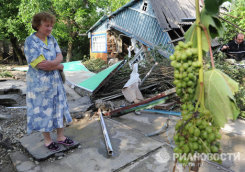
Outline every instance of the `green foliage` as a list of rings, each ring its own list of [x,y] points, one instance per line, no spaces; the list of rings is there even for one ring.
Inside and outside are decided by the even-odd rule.
[[[205,71],[206,66],[203,59],[203,54],[207,54],[210,47],[210,40],[215,37],[223,34],[223,27],[221,21],[216,16],[219,10],[219,5],[228,0],[204,0],[205,4],[200,15],[199,12],[199,0],[195,0],[196,4],[196,21],[185,34],[185,43],[181,42],[176,46],[174,55],[169,58],[172,60],[171,65],[175,68],[174,75],[176,88],[176,92],[182,102],[181,111],[182,119],[178,121],[175,127],[176,131],[174,138],[176,146],[174,152],[181,155],[185,154],[192,155],[197,152],[200,153],[221,153],[219,140],[222,136],[219,132],[220,128],[223,127],[229,118],[236,119],[240,111],[236,103],[234,95],[238,90],[238,83],[222,72],[214,67],[210,70]],[[176,159],[185,166],[189,166],[190,161],[198,165],[198,159],[182,159],[179,155]]]
[[[26,31],[25,25],[21,20],[18,15],[19,9],[19,5],[21,4],[21,0],[17,0],[7,1],[5,0],[0,2],[0,37],[3,37],[9,40],[10,36],[14,36],[20,40],[24,40],[24,39],[27,35],[25,31]]]
[[[34,32],[31,26],[31,23],[33,15],[39,12],[44,11],[50,12],[56,16],[57,21],[55,25],[52,33],[55,37],[59,43],[62,48],[62,51],[67,53],[67,47],[68,42],[73,43],[73,50],[72,52],[74,59],[83,59],[84,54],[86,57],[89,53],[89,43],[88,38],[82,37],[78,34],[83,34],[101,17],[106,14],[108,14],[117,9],[128,2],[130,0],[123,0],[119,1],[111,0],[89,0],[85,1],[77,0],[41,0],[43,1],[35,0],[11,0],[13,1],[6,0],[2,0],[0,3],[0,39],[8,39],[12,36],[16,37],[20,41],[24,41],[26,37]]]
[[[224,28],[221,22],[217,17],[216,15],[219,9],[219,6],[224,2],[229,0],[214,1],[212,0],[206,0],[205,2],[205,6],[202,10],[200,15],[201,25],[202,26],[200,26],[203,30],[201,34],[202,38],[202,50],[206,52],[210,51],[209,50],[209,47],[208,40],[211,40],[216,37],[221,36],[223,35],[224,29]],[[186,42],[192,41],[193,43],[193,47],[197,48],[197,30],[198,24],[195,22],[188,30],[185,35],[185,38]],[[206,29],[208,37],[206,36],[204,28]]]
[[[241,86],[239,89],[239,90],[235,95],[235,96],[237,103],[238,106],[242,111],[245,111],[245,86]],[[243,114],[245,115],[245,113],[244,112],[240,114],[241,116],[245,117],[245,116],[243,116]]]
[[[85,66],[89,71],[97,73],[98,72],[108,67],[107,66],[107,65],[105,61],[99,58],[92,58],[90,59],[83,62],[83,63]]]
[[[226,2],[227,1],[231,2],[231,0],[204,0],[205,8],[206,8],[208,13],[212,15],[215,14],[217,14],[219,11],[219,6],[223,4],[222,3]]]
[[[231,118],[236,119],[239,113],[239,110],[234,103],[236,103],[236,101],[234,97],[234,92],[238,90],[238,84],[231,79],[219,70],[215,69],[214,69],[204,72],[204,76],[205,98],[205,105],[206,107],[210,112],[213,116],[217,126],[223,127],[225,123],[226,123],[228,118]]]
[[[5,69],[7,68],[1,67],[0,68],[0,78],[12,77],[13,76],[12,73],[7,70]]]
[[[234,65],[229,64],[231,63],[225,62],[221,62],[223,63],[216,63],[216,67],[221,70],[237,82],[241,85],[245,84],[243,79],[245,75],[245,68]]]
[[[154,61],[160,63],[165,66],[172,66],[170,65],[171,61],[167,58],[163,58],[163,56],[159,53],[159,49],[161,51],[166,51],[166,47],[164,46],[158,46],[160,47],[156,47],[148,52],[151,54],[150,59],[147,59],[147,62],[152,63],[152,61]]]
[[[216,67],[225,73],[234,80],[239,83],[239,90],[236,92],[235,97],[237,104],[238,107],[243,111],[245,110],[245,78],[244,80],[245,72],[245,68],[236,65],[232,65],[224,60],[224,58],[221,53],[214,56],[217,58],[216,63]],[[243,114],[245,115],[244,111],[243,113],[242,111],[240,115],[241,117]]]
[[[224,15],[224,18],[232,23],[237,25],[238,26],[243,29],[245,28],[245,17],[244,19],[245,13],[245,1],[243,0],[236,0],[232,8],[230,13],[226,13],[229,15]],[[232,25],[228,23],[225,22],[224,24],[225,28],[225,32],[223,38],[224,42],[228,42],[228,41],[233,39],[236,34],[242,32],[242,31],[236,28]]]

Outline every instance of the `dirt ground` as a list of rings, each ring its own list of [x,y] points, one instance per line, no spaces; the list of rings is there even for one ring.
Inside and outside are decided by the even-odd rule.
[[[0,105],[0,114],[9,117],[9,119],[1,119],[0,117],[0,168],[0,172],[10,172],[14,171],[14,168],[9,157],[9,154],[15,151],[23,151],[18,140],[26,134],[26,109],[20,108],[21,109],[16,109],[10,108],[3,106]],[[13,80],[13,79],[25,81],[26,73],[27,72],[15,71],[11,70],[17,65],[0,65],[0,72],[5,75],[6,75],[6,72],[11,73],[12,76],[5,76],[0,75],[0,82],[2,82],[6,80]],[[25,96],[20,96],[17,101],[17,104],[14,105],[15,107],[24,106],[26,105],[25,98]]]
[[[0,105],[0,115],[9,117],[8,119],[1,119],[1,116],[0,117],[0,172],[10,172],[15,171],[15,169],[13,165],[9,156],[9,154],[10,154],[17,151],[24,152],[26,151],[22,148],[22,147],[19,142],[19,139],[23,137],[26,133],[26,109],[24,108],[12,108]],[[0,64],[0,82],[3,82],[7,80],[15,80],[26,81],[26,72],[18,71],[14,71],[13,68],[16,67],[21,67],[23,66],[11,65],[6,65]],[[25,94],[18,97],[17,104],[12,105],[15,107],[19,107],[26,106]],[[118,104],[123,104],[120,100]],[[74,117],[75,113],[71,115]],[[31,161],[33,161],[32,157],[31,159],[30,157]]]

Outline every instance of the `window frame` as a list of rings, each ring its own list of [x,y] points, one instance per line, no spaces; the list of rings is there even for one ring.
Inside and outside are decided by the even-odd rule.
[[[107,53],[107,35],[106,33],[103,33],[99,34],[93,34],[91,37],[91,52],[94,53]],[[101,41],[98,39],[102,38],[104,37],[104,41],[99,44],[98,41]],[[100,49],[103,48],[103,50]],[[97,44],[94,43],[96,43],[97,41]],[[95,47],[97,48],[94,48]]]
[[[144,0],[141,7],[141,11],[146,12],[148,11],[148,1],[146,1]],[[145,11],[144,9],[145,7]],[[145,6],[145,4],[146,4],[146,5]]]

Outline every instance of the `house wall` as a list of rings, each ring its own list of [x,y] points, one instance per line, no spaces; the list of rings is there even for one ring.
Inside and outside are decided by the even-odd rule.
[[[169,55],[173,53],[174,52],[174,48],[173,44],[168,44],[171,40],[167,32],[164,32],[161,28],[155,16],[154,12],[150,3],[150,1],[148,1],[148,8],[146,12],[142,11],[141,9],[143,1],[138,2],[132,6],[120,12],[110,19],[110,24],[113,28],[114,27],[119,30],[121,29],[122,32],[126,32],[142,39],[143,43],[147,44],[147,42],[156,46],[157,45],[164,45],[164,46],[169,53]]]
[[[107,30],[107,22],[105,21],[94,30],[93,31],[91,35],[90,44],[90,58],[100,58],[106,61],[107,61],[108,54],[107,53],[107,42],[108,38],[107,37],[108,37]],[[100,35],[100,34],[104,34],[106,35],[106,51],[102,52],[92,52],[92,41],[91,43],[93,36]]]
[[[91,31],[91,40],[94,35],[104,33],[106,34],[107,40],[107,45],[110,38],[107,32],[111,28],[119,31],[130,37],[133,37],[140,41],[147,46],[153,48],[160,45],[164,47],[166,51],[165,56],[168,57],[174,52],[174,46],[171,42],[171,38],[167,32],[162,30],[158,22],[151,5],[149,0],[147,7],[147,11],[141,11],[142,7],[143,1],[138,1],[133,5],[124,9],[120,12],[116,13],[108,19],[104,21],[97,27]],[[113,57],[110,51],[110,46],[109,49],[106,44],[107,51],[105,52],[92,52],[91,41],[90,42],[90,57],[103,58],[101,59],[107,60],[107,58]]]

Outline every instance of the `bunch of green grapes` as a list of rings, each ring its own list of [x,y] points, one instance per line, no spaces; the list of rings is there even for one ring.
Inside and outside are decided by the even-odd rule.
[[[213,124],[212,118],[208,110],[202,110],[198,109],[195,113],[195,94],[197,83],[198,78],[199,70],[202,65],[198,60],[198,53],[197,48],[192,48],[192,42],[185,43],[183,42],[179,42],[175,49],[175,53],[169,58],[172,60],[171,64],[174,68],[174,83],[176,87],[176,92],[180,99],[182,104],[181,109],[182,119],[177,122],[176,127],[176,133],[174,139],[176,146],[174,150],[175,153],[183,154],[206,153],[215,153],[219,152],[220,146],[219,142],[217,141],[221,136],[219,132],[220,128]],[[186,165],[189,163],[190,159],[185,159],[179,158],[178,161]]]
[[[197,80],[198,74],[200,72],[198,72],[201,66],[200,62],[198,60],[198,53],[197,48],[192,48],[192,44],[193,43],[189,42],[185,44],[184,42],[179,42],[175,49],[175,53],[169,58],[172,60],[171,64],[174,68],[174,82],[173,82],[176,87],[176,91],[177,95],[181,98],[182,103],[186,103],[192,101],[194,97]]]
[[[184,154],[189,155],[189,154],[194,155],[195,153],[199,153],[199,154],[203,153],[207,154],[208,153],[220,153],[220,144],[219,139],[221,139],[220,128],[215,125],[213,121],[209,111],[208,110],[204,110],[204,111],[199,110],[198,115],[194,117],[194,115],[187,121],[183,119],[178,121],[175,127],[176,131],[177,131],[175,135],[174,134],[174,139],[176,147],[174,148],[174,152],[179,154],[182,155]],[[183,165],[188,165],[191,159],[183,159],[180,157],[178,157],[178,162],[183,163]],[[219,159],[212,159],[215,161],[219,162]]]

